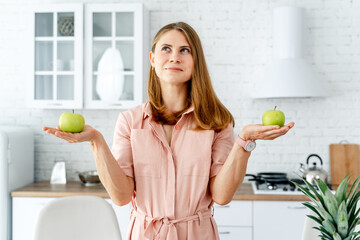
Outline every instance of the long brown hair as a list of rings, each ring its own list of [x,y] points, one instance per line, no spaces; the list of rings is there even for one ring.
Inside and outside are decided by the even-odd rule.
[[[194,66],[191,79],[188,82],[188,86],[187,109],[191,104],[194,108],[195,121],[198,129],[221,131],[231,123],[234,125],[234,119],[232,115],[224,105],[220,101],[217,97],[211,83],[210,76],[207,67],[200,39],[194,29],[189,25],[183,22],[175,22],[167,25],[161,28],[155,36],[152,45],[151,51],[155,52],[156,45],[163,34],[171,30],[177,30],[183,33],[190,45],[192,55],[194,62]],[[154,116],[164,115],[166,109],[163,103],[160,82],[154,70],[150,65],[148,84],[148,90],[149,102]],[[181,111],[173,114],[175,118],[179,117],[184,111]]]

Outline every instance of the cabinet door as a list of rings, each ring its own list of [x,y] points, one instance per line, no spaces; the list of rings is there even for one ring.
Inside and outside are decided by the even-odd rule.
[[[303,228],[307,212],[309,211],[302,205],[302,202],[288,201],[254,201],[254,240],[261,240],[265,239],[270,240],[301,240]]]
[[[252,228],[250,227],[229,227],[219,226],[218,229],[219,236],[221,240],[252,240]]]
[[[37,219],[42,208],[52,200],[55,198],[40,198],[20,197],[16,197],[11,200],[13,201],[12,206],[12,226],[13,224],[12,230],[13,240],[25,240],[32,239],[36,225]]]
[[[31,45],[30,46],[29,73],[30,77],[29,100],[29,106],[37,108],[82,108],[83,91],[82,87],[83,75],[83,9],[82,4],[53,4],[51,5],[41,5],[32,7],[29,32]]]
[[[252,227],[252,202],[250,201],[232,201],[232,202],[224,206],[214,204],[214,219],[215,219],[218,226],[233,226]]]
[[[87,4],[85,10],[85,57],[86,61],[85,66],[85,86],[86,90],[85,99],[85,108],[110,109],[127,109],[138,105],[143,102],[143,91],[144,73],[148,72],[146,68],[148,61],[147,55],[149,51],[148,42],[148,20],[147,14],[142,4],[137,3],[133,4]]]

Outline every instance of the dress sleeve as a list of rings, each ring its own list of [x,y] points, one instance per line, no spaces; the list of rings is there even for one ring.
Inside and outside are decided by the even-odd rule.
[[[127,176],[134,177],[133,159],[132,155],[131,140],[131,128],[125,117],[123,113],[120,113],[118,119],[116,123],[111,151],[113,155],[118,163],[120,167]]]
[[[211,178],[217,175],[217,174],[220,170],[225,162],[233,146],[234,142],[234,132],[233,125],[229,123],[228,127],[221,131],[222,132],[215,133],[214,140],[212,147],[212,162],[210,172],[210,178]]]

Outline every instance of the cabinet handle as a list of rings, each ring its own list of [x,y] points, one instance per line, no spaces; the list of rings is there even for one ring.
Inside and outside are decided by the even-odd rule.
[[[228,205],[218,205],[214,207],[218,208],[230,208],[230,206]]]
[[[306,207],[304,206],[294,207],[288,206],[288,209],[306,209]]]
[[[124,104],[120,103],[112,103],[114,104],[110,104],[108,105],[115,106],[122,106]]]
[[[223,232],[219,232],[219,235],[226,235],[231,233],[229,231],[225,231]]]
[[[63,104],[59,103],[48,103],[49,106],[61,106]]]

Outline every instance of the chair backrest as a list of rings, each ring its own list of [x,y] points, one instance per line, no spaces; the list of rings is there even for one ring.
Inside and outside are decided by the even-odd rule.
[[[304,224],[302,236],[302,240],[317,240],[319,239],[318,235],[321,233],[317,230],[312,228],[318,226],[318,223],[306,216]],[[314,214],[310,209],[307,215],[313,215],[314,217]]]
[[[36,226],[34,240],[83,240],[97,240],[101,239],[112,240],[121,240],[121,236],[116,215],[111,205],[101,198],[93,196],[75,196],[56,199],[52,201],[41,210]]]

